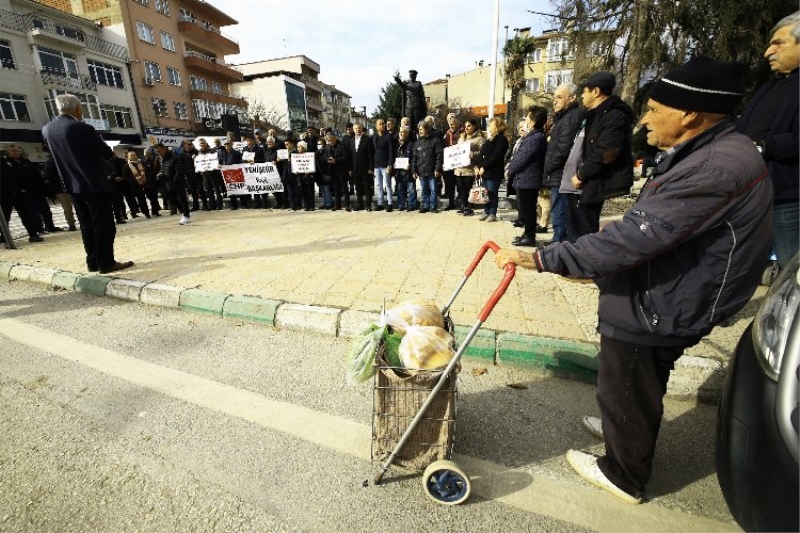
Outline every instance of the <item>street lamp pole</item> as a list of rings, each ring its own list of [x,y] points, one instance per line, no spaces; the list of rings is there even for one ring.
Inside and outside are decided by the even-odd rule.
[[[493,51],[494,63],[491,71],[488,108],[488,118],[490,119],[494,117],[494,110],[495,94],[497,74],[498,44],[500,0],[495,0],[495,12],[493,28]]]

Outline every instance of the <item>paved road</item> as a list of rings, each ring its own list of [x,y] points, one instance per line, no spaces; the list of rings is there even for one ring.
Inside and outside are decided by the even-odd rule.
[[[392,470],[384,486],[363,488],[362,481],[373,478],[377,467],[369,462],[371,405],[370,386],[346,386],[343,368],[347,346],[341,339],[303,334],[74,293],[57,292],[41,285],[0,282],[0,483],[0,531],[558,531],[737,531],[719,492],[713,466],[714,407],[669,401],[647,505],[628,506],[583,482],[566,466],[563,455],[570,446],[598,451],[602,446],[579,428],[579,415],[595,411],[593,386],[543,377],[507,367],[489,367],[487,373],[475,376],[476,362],[466,361],[461,376],[455,458],[473,477],[473,496],[466,505],[450,508],[430,503],[420,489],[420,477]]]

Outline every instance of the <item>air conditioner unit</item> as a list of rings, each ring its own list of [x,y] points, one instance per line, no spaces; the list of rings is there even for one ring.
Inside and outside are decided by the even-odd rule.
[[[153,78],[149,77],[146,76],[144,79],[144,84],[146,85],[153,86],[155,85],[155,81]]]

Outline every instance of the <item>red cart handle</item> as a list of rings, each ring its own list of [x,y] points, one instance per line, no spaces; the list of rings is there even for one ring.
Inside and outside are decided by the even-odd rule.
[[[479,315],[479,321],[485,322],[498,302],[505,293],[515,275],[516,267],[515,263],[509,262],[504,267],[505,273],[500,283],[484,306]],[[487,241],[482,246],[465,272],[465,277],[469,278],[490,248],[496,254],[501,248],[492,241]]]

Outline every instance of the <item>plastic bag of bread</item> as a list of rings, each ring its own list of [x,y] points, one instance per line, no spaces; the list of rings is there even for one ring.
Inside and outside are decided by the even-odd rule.
[[[400,333],[404,333],[407,327],[412,325],[444,327],[444,318],[439,308],[431,301],[420,299],[415,299],[404,302],[398,306],[387,310],[383,319],[384,323],[388,324],[396,331]]]
[[[455,354],[453,347],[453,337],[443,327],[435,326],[410,325],[407,329],[400,344],[399,351],[400,359],[405,369],[412,370],[434,370],[443,368],[448,364]]]

